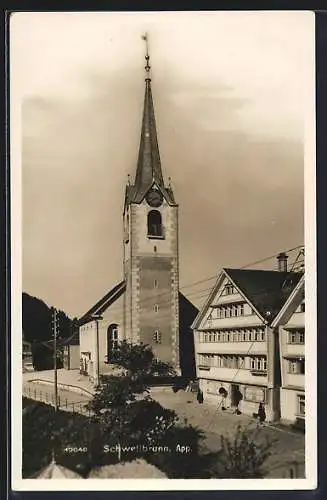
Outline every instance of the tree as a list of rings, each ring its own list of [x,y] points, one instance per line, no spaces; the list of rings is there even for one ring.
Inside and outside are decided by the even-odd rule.
[[[257,431],[252,431],[242,428],[240,424],[236,430],[234,438],[221,436],[221,447],[220,462],[222,466],[222,476],[228,478],[259,478],[264,477],[265,472],[263,468],[264,464],[271,454],[274,442],[266,438],[264,442],[254,439],[258,437]]]
[[[170,364],[155,359],[152,349],[148,344],[134,344],[124,340],[113,350],[112,357],[112,362],[120,366],[126,370],[127,374],[132,378],[144,379],[148,380],[155,376],[175,376],[176,374],[174,369]]]
[[[119,375],[102,377],[99,385],[89,407],[93,414],[93,420],[100,425],[108,444],[118,445],[117,451],[119,461],[125,445],[151,444],[161,441],[166,432],[175,425],[178,419],[175,412],[164,408],[149,396],[149,377],[155,373],[165,370],[170,370],[170,366],[163,363],[157,363],[150,347],[146,345],[137,345],[124,341],[115,350],[113,356],[114,362],[125,370]]]

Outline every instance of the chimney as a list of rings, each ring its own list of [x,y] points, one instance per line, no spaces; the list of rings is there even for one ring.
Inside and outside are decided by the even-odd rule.
[[[281,272],[287,272],[287,261],[288,257],[286,253],[285,252],[281,252],[277,257],[278,265],[278,271]]]

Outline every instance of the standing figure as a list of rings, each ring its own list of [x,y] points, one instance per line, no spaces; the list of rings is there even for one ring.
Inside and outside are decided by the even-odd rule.
[[[228,394],[225,388],[224,387],[220,387],[218,391],[218,395],[221,397],[221,408],[224,412],[226,409],[226,401],[225,403]],[[220,405],[218,405],[218,410],[220,406]]]
[[[266,415],[263,403],[260,403],[259,406],[258,413],[258,417],[260,424],[263,424],[266,419]]]
[[[241,411],[239,409],[239,405],[243,397],[242,393],[238,390],[237,390],[234,395],[235,408],[234,411],[235,414],[240,415],[241,413]]]
[[[197,395],[197,399],[198,403],[202,404],[204,399],[203,395],[203,391],[202,393],[201,389],[198,389]]]

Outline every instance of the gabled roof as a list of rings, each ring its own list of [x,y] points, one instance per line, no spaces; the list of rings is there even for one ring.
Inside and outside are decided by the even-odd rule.
[[[79,479],[83,478],[74,471],[67,468],[52,461],[51,463],[36,474],[32,477],[39,479],[72,479],[74,478]]]
[[[139,187],[135,185],[130,185],[126,186],[125,197],[125,205],[131,203],[141,203],[149,190],[150,190],[153,184],[144,185]],[[160,186],[156,185],[162,193],[167,202],[171,205],[176,205],[174,196],[173,191],[170,187]]]
[[[253,305],[260,315],[270,323],[277,314],[301,278],[303,273],[273,271],[265,270],[239,269],[223,269],[226,273],[245,296]]]
[[[285,320],[285,316],[286,316],[288,312],[289,317],[295,310],[298,305],[296,300],[300,297],[300,302],[304,297],[304,293],[305,275],[303,274],[301,278],[285,302],[283,306],[275,317],[272,323],[272,327],[278,326],[281,322]],[[292,304],[294,304],[293,306],[292,308]],[[291,310],[291,312],[287,311]]]
[[[80,326],[92,320],[92,315],[100,315],[113,303],[125,292],[126,288],[126,282],[123,280],[118,284],[114,287],[103,297],[82,316],[79,320],[79,326]]]
[[[142,479],[164,478],[168,477],[157,467],[149,463],[142,458],[137,458],[129,462],[121,462],[117,464],[110,465],[98,466],[94,467],[89,473],[88,478],[110,478],[115,479],[122,478],[138,478]]]
[[[262,320],[267,321],[269,325],[278,313],[297,284],[302,277],[302,273],[296,272],[285,272],[264,270],[246,269],[234,269],[224,268],[219,275],[215,284],[200,312],[196,318],[192,325],[193,329],[198,328],[200,323],[213,300],[223,281],[227,277],[235,286],[243,296],[252,306]]]

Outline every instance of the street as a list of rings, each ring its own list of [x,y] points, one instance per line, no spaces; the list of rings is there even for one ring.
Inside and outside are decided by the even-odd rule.
[[[202,430],[204,434],[204,438],[202,443],[203,451],[216,451],[220,449],[221,445],[221,436],[233,435],[238,425],[248,428],[256,432],[256,439],[261,442],[267,438],[270,440],[275,441],[272,449],[272,454],[267,461],[268,477],[272,478],[291,477],[304,477],[305,447],[305,436],[301,433],[297,433],[273,424],[267,424],[257,429],[257,422],[252,418],[246,415],[237,415],[217,410],[214,405],[207,403],[199,404],[196,400],[196,394],[180,391],[174,395],[173,391],[166,390],[161,392],[157,391],[152,393],[152,397],[158,401],[164,407],[175,410],[182,422],[190,424],[197,427]]]

